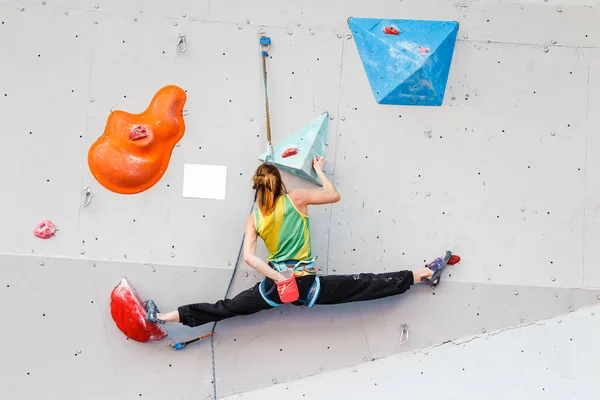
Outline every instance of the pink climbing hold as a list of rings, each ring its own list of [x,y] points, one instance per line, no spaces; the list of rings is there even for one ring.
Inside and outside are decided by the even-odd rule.
[[[430,49],[429,51],[429,48],[425,47],[419,47],[419,51],[422,53],[429,53]]]
[[[36,237],[44,239],[48,239],[52,237],[56,232],[56,227],[51,221],[47,220],[41,222],[34,230],[33,232]]]
[[[285,158],[296,155],[299,153],[299,149],[297,148],[287,148],[283,153],[281,157],[284,158]]]
[[[399,35],[399,31],[396,27],[392,26],[386,26],[383,31],[385,34],[394,35]]]

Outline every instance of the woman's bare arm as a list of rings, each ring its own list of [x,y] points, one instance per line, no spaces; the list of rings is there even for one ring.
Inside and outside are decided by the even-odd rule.
[[[254,216],[250,215],[246,221],[245,230],[245,235],[243,247],[243,259],[247,264],[263,275],[277,282],[285,280],[285,277],[280,273],[271,268],[267,263],[257,256],[255,255],[258,235],[255,228]]]

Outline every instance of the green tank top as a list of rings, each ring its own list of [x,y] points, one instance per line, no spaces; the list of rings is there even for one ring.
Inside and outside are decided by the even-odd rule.
[[[269,253],[268,261],[279,262],[294,260],[300,261],[307,260],[312,258],[310,235],[309,217],[301,213],[295,206],[287,194],[279,197],[272,213],[266,216],[261,213],[258,207],[254,210],[255,226],[257,233],[264,241]]]

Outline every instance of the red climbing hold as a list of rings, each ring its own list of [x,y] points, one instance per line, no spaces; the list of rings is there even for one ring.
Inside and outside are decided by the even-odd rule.
[[[419,47],[419,51],[422,53],[429,53],[429,48],[425,47]]]
[[[281,157],[284,158],[285,158],[296,155],[299,153],[299,149],[297,148],[287,148],[283,153]]]
[[[50,221],[46,220],[42,222],[34,229],[34,232],[33,232],[36,237],[44,239],[48,239],[52,237],[56,232],[56,228],[54,224]]]
[[[395,27],[391,26],[386,26],[383,31],[386,34],[394,35],[398,35],[399,34],[399,30]]]
[[[159,340],[167,336],[166,330],[160,325],[149,322],[145,320],[146,312],[142,302],[137,293],[129,283],[126,277],[123,277],[121,281],[113,290],[111,294],[111,315],[117,326],[128,338],[141,342],[147,342],[151,340]]]
[[[149,127],[141,126],[136,126],[130,131],[129,135],[129,139],[133,141],[141,139],[149,136],[148,132],[146,131],[150,129]]]
[[[460,256],[456,255],[451,255],[451,256],[448,262],[448,265],[452,265],[457,264],[461,260]]]

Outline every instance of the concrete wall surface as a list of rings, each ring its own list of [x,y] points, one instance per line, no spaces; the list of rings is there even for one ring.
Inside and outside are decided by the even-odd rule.
[[[599,367],[584,345],[598,336],[600,328],[590,312],[600,301],[600,113],[600,1],[588,0],[399,0],[395,1],[187,0],[4,0],[0,5],[0,113],[3,122],[0,179],[2,222],[0,233],[0,356],[0,397],[8,399],[205,399],[213,397],[211,342],[204,341],[177,352],[167,348],[168,339],[144,344],[127,340],[110,318],[110,292],[125,275],[143,299],[152,297],[163,311],[186,303],[218,300],[223,296],[234,265],[252,197],[251,176],[266,145],[263,83],[258,43],[261,30],[274,41],[268,62],[270,111],[275,144],[327,110],[328,114],[327,173],[343,195],[341,203],[310,209],[313,245],[322,274],[345,274],[417,268],[449,249],[463,257],[436,290],[418,286],[398,298],[310,309],[285,307],[220,322],[214,340],[218,398],[256,391],[262,396],[292,393],[312,398],[369,398],[374,394],[387,399],[407,384],[408,392],[438,398],[470,398],[487,392],[490,398],[597,398],[600,385],[590,374]],[[352,17],[458,20],[460,26],[445,97],[442,107],[395,107],[376,104],[346,19]],[[109,192],[94,179],[87,165],[87,150],[103,132],[110,111],[143,112],[158,89],[171,83],[187,90],[186,130],[161,181],[147,191],[132,196]],[[184,164],[227,165],[226,200],[182,198]],[[261,277],[242,262],[235,277],[232,295],[256,283]],[[181,341],[209,332],[210,327],[168,326],[170,340]],[[60,228],[55,237],[44,241],[32,235],[33,227],[48,218]],[[289,188],[314,186],[288,174],[283,174]],[[504,332],[455,346],[443,342],[461,343],[483,332]],[[180,33],[188,38],[185,53],[176,49]],[[94,194],[90,204],[84,208],[84,186]],[[401,344],[402,324],[408,325],[410,340]],[[564,322],[540,322],[565,314]],[[413,378],[399,380],[395,371]]]

